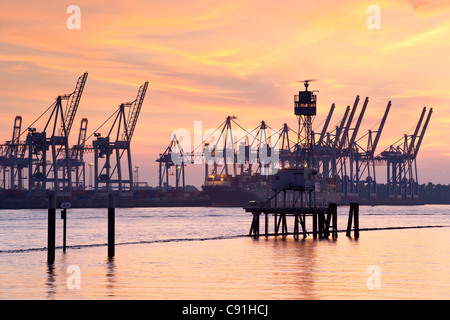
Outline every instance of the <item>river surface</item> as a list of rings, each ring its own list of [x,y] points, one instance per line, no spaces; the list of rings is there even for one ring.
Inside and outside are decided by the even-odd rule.
[[[107,258],[107,209],[69,209],[67,220],[67,252],[62,251],[62,222],[58,210],[56,225],[56,259],[53,265],[47,265],[47,210],[0,210],[0,299],[185,299],[206,300],[210,299],[231,300],[239,299],[266,300],[317,299],[450,299],[450,206],[440,205],[419,206],[360,206],[360,239],[349,238],[341,231],[337,240],[314,240],[310,235],[304,240],[294,240],[292,235],[251,238],[247,236],[251,222],[251,215],[238,208],[116,208],[116,239],[115,258]],[[341,205],[338,209],[338,230],[346,229],[349,207]],[[292,232],[294,220],[288,216],[288,231]],[[311,221],[307,219],[307,229],[311,230]]]

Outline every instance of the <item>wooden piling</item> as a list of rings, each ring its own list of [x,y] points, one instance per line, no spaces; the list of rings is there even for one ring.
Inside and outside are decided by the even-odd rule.
[[[279,208],[271,207],[261,207],[257,208],[253,207],[245,208],[247,212],[251,212],[253,216],[252,223],[250,230],[249,235],[259,236],[259,218],[261,214],[265,214],[265,235],[268,236],[270,215],[274,216],[274,236],[282,235],[284,238],[289,234],[286,220],[288,216],[294,218],[294,227],[292,233],[295,239],[299,239],[301,233],[300,226],[303,232],[303,238],[307,238],[306,223],[306,216],[312,216],[312,233],[315,239],[329,239],[330,235],[334,240],[338,238],[337,207],[337,203],[329,203],[327,207],[313,207],[309,208],[297,207],[283,207]],[[347,229],[347,236],[351,237],[351,231],[353,227],[355,239],[359,237],[359,203],[351,203],[350,207],[349,218]]]
[[[303,235],[303,239],[306,239],[307,235],[306,228],[306,218],[305,214],[303,214],[303,218],[299,217],[301,218],[300,221],[302,227]]]
[[[350,203],[349,217],[348,220],[346,235],[347,237],[351,237],[351,233],[352,221],[353,219],[354,229],[354,236],[355,238],[359,238],[359,203]]]
[[[306,239],[307,235],[306,228],[306,215],[307,214],[303,213],[303,219],[301,220],[301,224],[303,232],[303,239]]]
[[[277,222],[277,213],[275,213],[274,216],[274,235],[277,236],[278,234],[278,228],[279,226]]]
[[[330,211],[328,207],[327,209],[323,209],[324,211],[324,215],[326,211],[326,219],[324,219],[325,226],[324,227],[324,237],[328,239],[330,234],[330,229],[332,213],[331,210]]]
[[[249,236],[253,236],[252,235],[256,238],[260,237],[259,236],[259,221],[260,213],[258,212],[254,212],[253,215],[251,227],[249,232]]]
[[[354,209],[353,203],[350,203],[349,213],[347,226],[346,235],[347,237],[351,237],[351,229],[353,217],[353,213]]]
[[[355,203],[354,216],[354,235],[355,239],[358,239],[359,237],[359,204],[357,203]]]
[[[61,219],[63,219],[63,253],[67,252],[66,251],[66,231],[67,223],[66,225],[67,215],[67,209],[62,209],[61,212]]]
[[[331,213],[332,217],[332,238],[333,240],[337,239],[338,235],[337,228],[337,204],[335,203],[329,203],[329,207],[328,207]]]
[[[265,235],[267,238],[268,234],[268,225],[269,227],[268,215],[269,214],[265,213]]]
[[[303,238],[306,238],[306,233],[304,221],[304,216],[302,219],[302,215],[299,213],[294,215],[294,232],[293,230],[294,239],[297,240],[299,239],[300,231],[300,227],[301,225],[303,236]],[[287,231],[287,227],[286,226],[285,232],[288,233]]]
[[[295,214],[294,217],[294,224],[293,235],[295,240],[298,240],[299,236],[299,218],[298,214]]]
[[[318,233],[319,239],[325,238],[324,237],[324,216],[323,211],[319,210],[318,215]]]
[[[252,236],[254,229],[255,213],[253,213],[252,216],[252,221],[249,231],[248,235],[251,236]]]
[[[55,259],[55,243],[56,221],[56,198],[55,194],[49,194],[48,213],[48,227],[47,250],[47,261],[49,264],[53,264]]]
[[[317,239],[317,230],[318,232],[317,227],[318,221],[317,216],[318,218],[318,211],[316,207],[313,213],[313,239]]]
[[[109,194],[108,197],[108,257],[111,257],[110,258],[115,256],[115,195],[113,194]]]

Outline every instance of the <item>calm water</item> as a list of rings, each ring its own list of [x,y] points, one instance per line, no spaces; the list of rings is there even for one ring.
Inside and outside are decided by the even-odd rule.
[[[65,254],[57,247],[55,265],[50,269],[46,262],[47,210],[0,210],[0,299],[411,299],[450,299],[450,206],[431,206],[364,206],[360,208],[360,228],[414,227],[419,226],[446,226],[439,227],[367,231],[362,231],[358,240],[348,238],[341,232],[337,240],[314,240],[310,236],[304,241],[296,241],[290,236],[253,239],[245,236],[249,231],[251,216],[238,208],[148,208],[116,209],[116,256],[111,261],[107,257],[107,209],[69,209],[67,224],[67,243],[69,247]],[[348,207],[338,207],[338,229],[345,230],[347,221]],[[62,246],[62,222],[57,214],[57,246]],[[78,272],[80,283],[72,281]],[[293,221],[288,220],[288,227],[291,232]],[[77,268],[77,272],[70,273],[71,268]],[[312,223],[307,219],[307,229]]]

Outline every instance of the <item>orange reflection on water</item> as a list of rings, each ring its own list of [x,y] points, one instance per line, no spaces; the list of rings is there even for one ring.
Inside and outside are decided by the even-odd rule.
[[[222,299],[270,299],[448,299],[450,295],[450,279],[448,273],[450,263],[448,242],[449,228],[429,228],[429,229],[370,231],[363,232],[358,240],[349,239],[341,232],[337,241],[308,239],[297,241],[291,238],[274,237],[254,239],[245,237],[218,240],[170,242],[116,246],[116,257],[108,260],[106,246],[68,250],[66,254],[58,250],[54,268],[49,268],[45,261],[46,251],[1,255],[2,283],[0,298],[67,299]],[[69,276],[66,269],[71,265],[77,265],[81,272],[81,289],[70,289],[67,284]],[[367,283],[371,274],[367,272],[369,266],[377,266],[381,270],[379,288],[370,288]]]

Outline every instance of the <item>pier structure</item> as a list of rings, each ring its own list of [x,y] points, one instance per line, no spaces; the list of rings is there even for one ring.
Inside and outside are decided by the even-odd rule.
[[[260,216],[264,214],[264,235],[269,236],[269,216],[274,216],[273,233],[276,236],[280,234],[284,237],[288,235],[287,217],[294,216],[293,233],[294,239],[299,239],[301,234],[304,240],[308,236],[306,217],[312,217],[312,233],[314,239],[329,238],[330,233],[334,241],[338,238],[337,219],[337,204],[330,198],[317,204],[316,192],[317,174],[317,162],[313,161],[314,157],[315,145],[312,133],[312,120],[316,116],[317,108],[316,104],[317,98],[315,94],[308,90],[309,80],[304,80],[305,89],[295,96],[294,112],[297,117],[299,126],[293,166],[281,167],[271,178],[272,195],[262,202],[251,201],[244,211],[252,213],[252,222],[248,236],[259,237],[260,233]],[[355,238],[359,238],[359,204],[351,202],[346,236],[351,236],[352,225],[354,225]],[[360,117],[361,120],[368,102],[366,98]],[[355,130],[348,143],[352,144],[355,139]],[[359,119],[357,127],[361,124]],[[333,106],[329,114],[333,112]]]
[[[306,222],[306,216],[312,216],[312,227],[314,239],[328,237],[331,225],[333,239],[337,239],[337,214],[336,205],[318,206],[316,202],[316,189],[315,185],[317,172],[313,162],[314,144],[312,137],[312,123],[317,111],[317,95],[307,89],[311,80],[304,80],[305,90],[294,96],[294,112],[298,121],[298,129],[297,142],[294,147],[295,153],[295,160],[292,167],[280,168],[271,178],[271,186],[273,194],[262,203],[253,202],[244,208],[247,212],[251,212],[253,216],[249,234],[251,236],[258,237],[260,233],[260,217],[263,213],[265,217],[265,235],[269,235],[268,224],[270,215],[274,216],[274,234],[286,236],[288,232],[286,216],[294,216],[293,237],[297,240],[301,233],[305,239],[307,235]]]
[[[280,235],[284,237],[289,234],[287,220],[288,216],[294,217],[293,229],[292,233],[295,239],[299,239],[301,234],[305,239],[308,233],[307,228],[306,217],[312,217],[312,233],[314,239],[329,238],[331,229],[331,235],[333,239],[337,239],[337,203],[329,203],[327,207],[316,206],[314,196],[314,178],[315,170],[308,168],[291,168],[280,170],[274,177],[274,194],[263,203],[250,202],[248,206],[244,207],[245,211],[251,213],[253,217],[249,233],[249,236],[260,237],[260,217],[264,214],[264,236],[271,235],[269,228],[269,217],[273,215],[273,231],[272,235]]]

